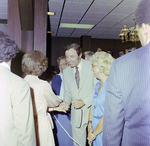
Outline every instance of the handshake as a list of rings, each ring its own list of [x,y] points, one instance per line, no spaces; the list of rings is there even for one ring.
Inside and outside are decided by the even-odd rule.
[[[71,102],[72,106],[76,109],[79,109],[81,108],[86,104],[82,101],[84,100],[78,99],[76,100],[72,100]],[[69,103],[65,102],[63,102],[59,105],[62,106],[65,111],[68,111],[70,107]]]
[[[71,101],[72,106],[76,109],[79,109],[81,108],[86,104],[82,101],[84,100],[78,99],[76,100]],[[63,108],[64,111],[65,109],[65,112],[69,110],[70,106],[69,103],[65,102],[62,102],[59,106]]]
[[[65,102],[62,102],[58,105],[60,106],[55,107],[51,108],[53,107],[48,107],[48,110],[46,111],[50,112],[55,111],[62,112],[66,113],[69,109],[70,107],[69,103]]]
[[[70,104],[66,102],[63,102],[59,104],[61,105],[57,106],[64,111],[62,112],[65,112],[65,114],[67,110],[68,111],[70,107]]]
[[[51,112],[49,111],[54,111],[65,112],[66,113],[70,108],[70,104],[66,102],[61,102],[58,107],[53,108],[49,108],[48,111]],[[81,108],[86,104],[82,101],[84,100],[78,99],[76,100],[71,101],[72,106],[76,109],[79,109]]]
[[[84,100],[78,99],[76,100],[71,101],[72,106],[76,109],[79,109],[81,108],[86,104],[82,101]],[[62,108],[61,112],[62,111],[66,113],[66,111],[68,111],[70,107],[70,104],[66,102],[64,102],[60,103],[61,104],[57,107],[59,108],[59,106],[61,110]]]

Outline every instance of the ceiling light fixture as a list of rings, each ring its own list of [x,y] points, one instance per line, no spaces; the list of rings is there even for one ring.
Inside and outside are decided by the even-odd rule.
[[[88,24],[80,24],[66,23],[62,23],[61,22],[60,27],[65,28],[76,28],[89,29],[93,28],[94,25]]]
[[[55,12],[47,12],[47,15],[55,15]]]
[[[119,35],[122,41],[122,43],[129,41],[135,42],[135,43],[139,41],[138,33],[136,27],[136,23],[135,21],[135,26],[133,27],[128,28],[127,24],[126,26],[125,24],[121,30]],[[133,19],[134,21],[136,20],[134,19]]]

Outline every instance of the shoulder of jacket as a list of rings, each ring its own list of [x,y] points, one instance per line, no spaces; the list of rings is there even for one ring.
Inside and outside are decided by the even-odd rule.
[[[19,76],[13,73],[11,73],[10,76],[11,76],[11,80],[12,82],[10,83],[14,84],[15,82],[15,87],[20,88],[25,88],[23,87],[29,88],[29,86],[30,88],[29,83]]]

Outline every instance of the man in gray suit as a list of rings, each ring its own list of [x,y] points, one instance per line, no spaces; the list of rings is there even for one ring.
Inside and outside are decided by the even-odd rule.
[[[13,40],[11,39],[6,35],[1,32],[0,33],[0,146],[36,146],[35,132],[34,127],[33,113],[32,104],[30,93],[30,88],[27,82],[25,81],[21,78],[11,72],[10,69],[12,59],[15,57],[18,50],[17,46]]]
[[[66,59],[67,61],[69,66],[65,69],[63,73],[64,79],[63,78],[64,84],[64,101],[69,104],[71,104],[71,117],[72,133],[73,137],[76,141],[78,143],[82,146],[86,146],[86,129],[88,121],[89,107],[90,109],[92,97],[94,91],[95,83],[95,79],[93,74],[91,70],[91,63],[92,62],[81,59],[82,54],[82,50],[80,46],[78,44],[74,43],[75,44],[68,45],[66,48],[65,53]],[[74,146],[79,145],[74,142]]]
[[[137,25],[138,35],[142,45],[142,47],[115,60],[112,65],[108,81],[104,112],[103,131],[103,145],[106,146],[150,146],[150,0],[142,0],[139,4],[136,10],[135,17]]]

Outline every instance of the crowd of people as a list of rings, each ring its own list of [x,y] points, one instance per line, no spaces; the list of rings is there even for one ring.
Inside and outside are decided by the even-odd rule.
[[[58,67],[60,72],[54,76],[51,83],[39,78],[48,68],[48,60],[42,52],[34,50],[25,53],[22,59],[22,71],[26,74],[24,79],[11,72],[11,61],[15,57],[19,50],[15,42],[7,35],[1,32],[0,33],[0,118],[0,146],[81,146],[129,146],[149,146],[150,144],[150,92],[149,88],[150,84],[150,56],[150,0],[141,0],[135,12],[135,18],[137,25],[138,34],[142,47],[136,50],[132,48],[131,52],[124,55],[124,51],[120,53],[121,57],[114,59],[111,50],[103,51],[99,47],[96,53],[89,51],[82,53],[82,48],[76,43],[69,44],[65,49],[65,56],[61,56],[57,59]]]

